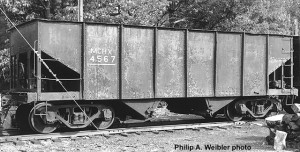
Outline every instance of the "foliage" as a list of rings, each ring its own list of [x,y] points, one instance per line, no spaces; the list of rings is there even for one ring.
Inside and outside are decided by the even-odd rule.
[[[289,34],[292,26],[291,21],[294,17],[300,19],[299,0],[84,0],[84,20],[91,22],[119,23],[126,24],[154,26],[154,25],[161,26],[184,28],[205,29],[214,30],[237,31],[241,31],[259,33],[268,33]],[[47,0],[14,0],[14,3],[6,3],[7,0],[2,0],[0,2],[10,17],[15,23],[19,23],[36,18],[46,18]],[[64,20],[77,21],[77,0],[52,0],[50,4],[50,19],[59,20]]]
[[[15,24],[19,24],[31,19],[38,16],[34,16],[40,12],[40,9],[38,9],[36,3],[32,3],[37,1],[33,1],[21,0],[15,0],[14,2],[6,1],[1,1],[0,3],[3,9],[12,21],[14,21]],[[12,25],[9,24],[11,28]]]
[[[7,79],[9,76],[9,49],[3,49],[2,51],[1,49],[0,56],[0,70],[1,68],[0,75],[1,73],[0,78],[4,78],[4,80],[8,80]]]
[[[188,2],[183,4],[179,7],[174,9],[175,10],[170,16],[171,23],[171,27],[189,28],[204,29],[212,30],[231,31],[241,31],[255,33],[267,33],[286,34],[290,34],[292,29],[291,19],[300,17],[299,6],[299,2],[296,0],[221,0],[189,0]]]
[[[98,22],[115,23],[129,24],[138,25],[147,25],[152,26],[158,24],[160,18],[166,10],[167,5],[169,4],[169,0],[84,0],[84,21]],[[13,21],[18,24],[35,18],[45,18],[46,16],[45,11],[47,7],[47,0],[36,0],[32,1],[28,0],[15,0],[15,3],[7,3],[4,1],[2,1],[2,5],[6,12]],[[77,0],[52,0],[50,4],[50,19],[57,20],[77,21],[78,8],[77,7]]]
[[[240,10],[239,3],[234,0],[190,0],[188,1],[184,1],[186,2],[179,1],[177,6],[172,5],[171,9],[170,20],[172,20],[170,27],[174,27],[188,28],[203,29],[215,29],[219,24],[225,20],[229,20],[234,19],[237,14]]]
[[[169,1],[165,0],[122,0],[116,1],[111,3],[105,0],[104,3],[100,4],[96,2],[98,0],[94,0],[94,2],[90,2],[87,4],[85,6],[86,13],[85,18],[88,21],[96,21],[112,23],[117,23],[137,25],[145,25],[152,26],[158,24],[160,16],[162,16]]]
[[[254,33],[262,33],[285,34],[291,34],[292,27],[291,16],[289,12],[289,8],[288,5],[289,5],[286,1],[276,0],[269,1],[267,0],[263,0],[261,1],[255,1],[254,5],[248,6],[246,7],[247,11],[245,13],[237,15],[235,19],[236,20],[227,20],[224,24],[225,26],[221,29],[227,29],[233,31],[244,31]]]

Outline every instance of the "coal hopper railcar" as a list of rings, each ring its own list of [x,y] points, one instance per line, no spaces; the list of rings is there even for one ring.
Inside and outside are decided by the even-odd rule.
[[[16,107],[16,123],[22,129],[31,129],[39,133],[49,133],[61,126],[72,128],[82,128],[93,125],[100,129],[109,128],[115,120],[125,120],[129,118],[142,119],[147,119],[151,117],[151,111],[166,102],[171,112],[198,114],[206,118],[213,117],[218,113],[224,113],[229,120],[238,121],[245,116],[260,118],[284,108],[297,101],[299,78],[299,37],[283,35],[253,34],[238,32],[229,32],[194,30],[112,24],[39,20],[34,20],[17,26],[17,30],[12,28],[10,37],[11,47],[10,51],[11,59],[11,88],[9,93],[11,97],[10,104]],[[28,40],[29,46],[24,39]],[[22,32],[22,37],[18,31]]]

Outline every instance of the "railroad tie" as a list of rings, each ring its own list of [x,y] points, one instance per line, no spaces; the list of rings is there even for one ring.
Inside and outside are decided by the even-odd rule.
[[[63,141],[59,138],[51,138],[52,142],[55,142],[58,143]]]
[[[40,145],[41,145],[41,141],[36,139],[33,139],[29,141],[33,144]]]
[[[133,133],[136,133],[134,134],[140,135],[143,133],[138,131]]]
[[[159,131],[155,130],[153,130],[152,133],[157,134],[159,134]]]
[[[93,135],[88,135],[87,137],[91,138],[95,138],[97,136]]]
[[[103,134],[101,135],[107,139],[111,137],[111,135],[107,134]]]
[[[74,141],[78,140],[78,137],[73,135],[74,136],[70,136],[70,138],[73,142]]]
[[[218,126],[215,128],[226,130],[227,130],[229,129],[224,127]]]
[[[23,141],[13,141],[13,144],[16,146],[24,146],[25,144],[25,142]]]
[[[126,133],[120,133],[119,135],[126,137],[128,137],[128,134]]]
[[[11,137],[6,137],[5,140],[7,142],[12,142],[17,141],[17,138]]]
[[[200,128],[192,128],[192,130],[196,131],[200,131]]]
[[[200,127],[207,130],[213,130],[213,128],[207,127]]]

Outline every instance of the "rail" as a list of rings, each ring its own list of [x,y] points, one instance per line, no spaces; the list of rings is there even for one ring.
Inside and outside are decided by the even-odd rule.
[[[201,129],[210,130],[215,127],[220,128],[237,124],[239,125],[239,123],[227,122],[213,122],[211,123],[204,123],[186,124],[174,125],[152,126],[141,127],[123,128],[110,129],[100,130],[89,130],[81,131],[69,132],[65,132],[45,134],[34,134],[26,135],[6,136],[0,137],[0,143],[13,142],[21,141],[40,140],[52,139],[63,138],[70,138],[86,136],[105,136],[117,134],[135,133],[146,132],[170,131],[186,129],[199,130]]]

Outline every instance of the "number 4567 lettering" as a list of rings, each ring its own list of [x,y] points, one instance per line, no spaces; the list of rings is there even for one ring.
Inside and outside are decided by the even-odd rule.
[[[103,62],[108,63],[113,63],[115,59],[115,56],[109,56],[95,55],[94,57],[93,55],[90,59],[90,61],[95,62],[99,62],[99,63]]]

